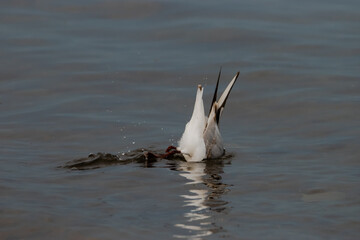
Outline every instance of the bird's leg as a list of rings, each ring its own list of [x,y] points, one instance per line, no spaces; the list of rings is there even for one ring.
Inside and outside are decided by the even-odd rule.
[[[176,150],[178,149],[174,146],[170,145],[170,147],[169,145],[165,152],[167,153],[171,151],[169,150]]]

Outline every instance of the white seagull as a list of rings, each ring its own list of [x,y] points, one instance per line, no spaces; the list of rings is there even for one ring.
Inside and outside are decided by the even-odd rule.
[[[223,143],[218,124],[226,103],[228,97],[234,84],[239,76],[239,72],[237,72],[222,94],[218,101],[216,101],[217,97],[217,91],[221,73],[221,68],[220,70],[216,86],[210,110],[209,116],[205,117],[202,95],[203,97],[203,88],[200,84],[198,86],[194,108],[190,121],[186,124],[184,132],[179,142],[179,146],[176,148],[184,157],[189,162],[199,162],[205,159],[219,158],[224,155],[225,151],[223,145]]]

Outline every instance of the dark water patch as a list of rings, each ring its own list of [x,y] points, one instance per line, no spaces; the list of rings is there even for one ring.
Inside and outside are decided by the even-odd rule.
[[[138,149],[125,153],[120,154],[122,155],[117,155],[109,153],[91,153],[86,157],[73,160],[68,162],[62,167],[73,170],[87,170],[100,168],[115,165],[125,165],[133,163],[137,164],[143,167],[153,167],[153,164],[160,160],[154,155],[154,151],[143,149]],[[184,158],[180,155],[175,155],[177,156],[172,156],[168,159],[175,160],[183,160]]]
[[[174,161],[173,164],[169,162],[167,164],[168,167],[173,170],[178,170],[177,168],[176,161],[185,161],[184,157],[180,154],[175,154],[167,156],[163,158],[159,156],[165,153],[157,150],[141,149],[137,149],[119,154],[104,153],[100,152],[96,153],[91,153],[86,157],[81,158],[69,161],[59,167],[74,170],[88,170],[106,167],[114,165],[119,165],[136,164],[139,166],[147,168],[154,167],[154,163],[159,162],[164,159]],[[218,170],[218,165],[229,164],[231,159],[234,156],[230,154],[227,154],[222,157],[218,159],[212,159],[204,160],[207,164],[207,171],[205,168],[205,173],[209,174],[209,180],[220,181],[222,176],[218,175],[224,172]],[[209,182],[209,186],[217,184]]]
[[[344,199],[345,199],[345,194],[341,192],[337,191],[329,191],[325,189],[312,189],[302,194],[302,200],[305,202],[311,202],[330,201],[340,201]]]

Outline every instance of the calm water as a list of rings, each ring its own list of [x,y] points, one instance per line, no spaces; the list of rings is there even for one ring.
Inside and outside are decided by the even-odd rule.
[[[0,6],[0,239],[310,239],[360,239],[360,144],[360,32],[359,1],[208,1],[88,1],[2,0]],[[59,167],[72,160],[87,157],[89,153],[105,152],[125,157],[149,149],[160,151],[177,142],[190,116],[198,82],[205,86],[204,99],[208,110],[219,66],[223,66],[222,90],[237,70],[241,71],[240,79],[235,86],[220,124],[228,155],[225,159],[192,164],[177,160],[160,160],[156,162],[132,161],[122,164],[104,164],[95,169],[73,170]]]

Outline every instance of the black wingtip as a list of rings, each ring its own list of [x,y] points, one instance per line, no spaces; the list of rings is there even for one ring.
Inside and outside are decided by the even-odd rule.
[[[212,107],[217,98],[217,94],[219,82],[221,75],[222,70],[222,66],[220,66],[220,70],[219,70],[217,82],[213,97],[210,107],[209,115],[209,117],[212,109]]]

